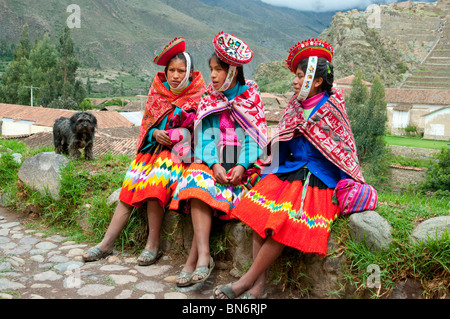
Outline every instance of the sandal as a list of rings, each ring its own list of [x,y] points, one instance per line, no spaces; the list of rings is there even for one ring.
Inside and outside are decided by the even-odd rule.
[[[203,266],[197,267],[194,271],[192,275],[192,278],[196,275],[199,276],[203,277],[200,279],[195,280],[195,279],[191,279],[191,283],[199,283],[204,281],[209,278],[210,275],[215,266],[215,265],[214,261],[212,257],[210,257],[210,262],[209,266]]]
[[[226,296],[226,299],[235,299],[238,297],[234,291],[232,289],[232,283],[229,283],[225,285],[217,286],[214,290],[214,298],[217,299],[223,299],[221,298],[216,298],[220,295],[218,294],[222,294]]]
[[[96,247],[91,247],[84,253],[86,253],[90,256],[86,257],[83,256],[83,260],[86,262],[90,262],[99,260],[108,256],[111,254],[112,254],[113,249],[109,250],[110,251],[103,252],[100,248]]]
[[[188,286],[192,284],[192,278],[193,274],[194,273],[190,272],[181,271],[178,276],[178,277],[176,281],[176,285],[179,287],[184,287]],[[186,279],[186,282],[180,282],[180,279]]]
[[[161,249],[158,249],[157,253],[155,255],[155,253],[148,250],[144,249],[140,255],[137,260],[138,261],[138,265],[142,266],[146,266],[150,265],[154,263],[161,257],[162,253]]]
[[[237,299],[266,299],[268,295],[268,294],[265,288],[259,296],[255,296],[248,291],[247,291],[240,295]]]

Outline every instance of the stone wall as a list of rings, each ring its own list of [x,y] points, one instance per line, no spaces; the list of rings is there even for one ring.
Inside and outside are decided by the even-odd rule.
[[[435,154],[439,152],[439,150],[433,149],[429,149],[419,148],[400,146],[391,145],[389,146],[393,154],[396,155],[413,159],[427,159],[431,158],[433,154]]]

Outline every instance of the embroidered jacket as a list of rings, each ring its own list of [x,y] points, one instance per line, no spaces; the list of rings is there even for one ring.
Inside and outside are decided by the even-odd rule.
[[[323,154],[326,158],[351,177],[357,181],[364,183],[365,181],[362,174],[357,154],[355,141],[346,111],[346,107],[342,90],[335,88],[333,93],[327,101],[306,121],[300,102],[297,100],[295,94],[291,99],[271,141],[271,144],[281,141],[287,141],[295,137],[302,135]]]

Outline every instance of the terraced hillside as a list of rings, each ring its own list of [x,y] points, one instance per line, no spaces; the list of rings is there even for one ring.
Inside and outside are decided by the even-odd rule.
[[[441,9],[444,14],[441,20],[443,24],[442,31],[439,31],[439,26],[436,26],[436,33],[438,38],[437,42],[430,52],[416,68],[411,75],[407,77],[401,88],[446,89],[450,90],[450,0],[447,0],[438,2],[438,8]]]

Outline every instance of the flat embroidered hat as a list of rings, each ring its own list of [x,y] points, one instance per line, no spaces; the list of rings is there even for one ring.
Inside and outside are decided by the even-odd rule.
[[[333,57],[334,51],[332,45],[320,39],[309,39],[298,43],[291,48],[288,52],[289,53],[288,57],[286,61],[287,66],[292,73],[296,73],[296,68],[299,62],[303,60],[312,56],[322,57],[331,63]]]
[[[177,37],[164,47],[164,49],[154,58],[153,62],[158,65],[165,66],[166,66],[169,60],[176,55],[185,51],[185,38],[183,37]]]
[[[250,48],[245,42],[229,33],[225,33],[222,31],[215,36],[213,40],[215,51],[219,58],[221,60],[233,66],[238,66],[249,63],[253,57],[253,53]]]

